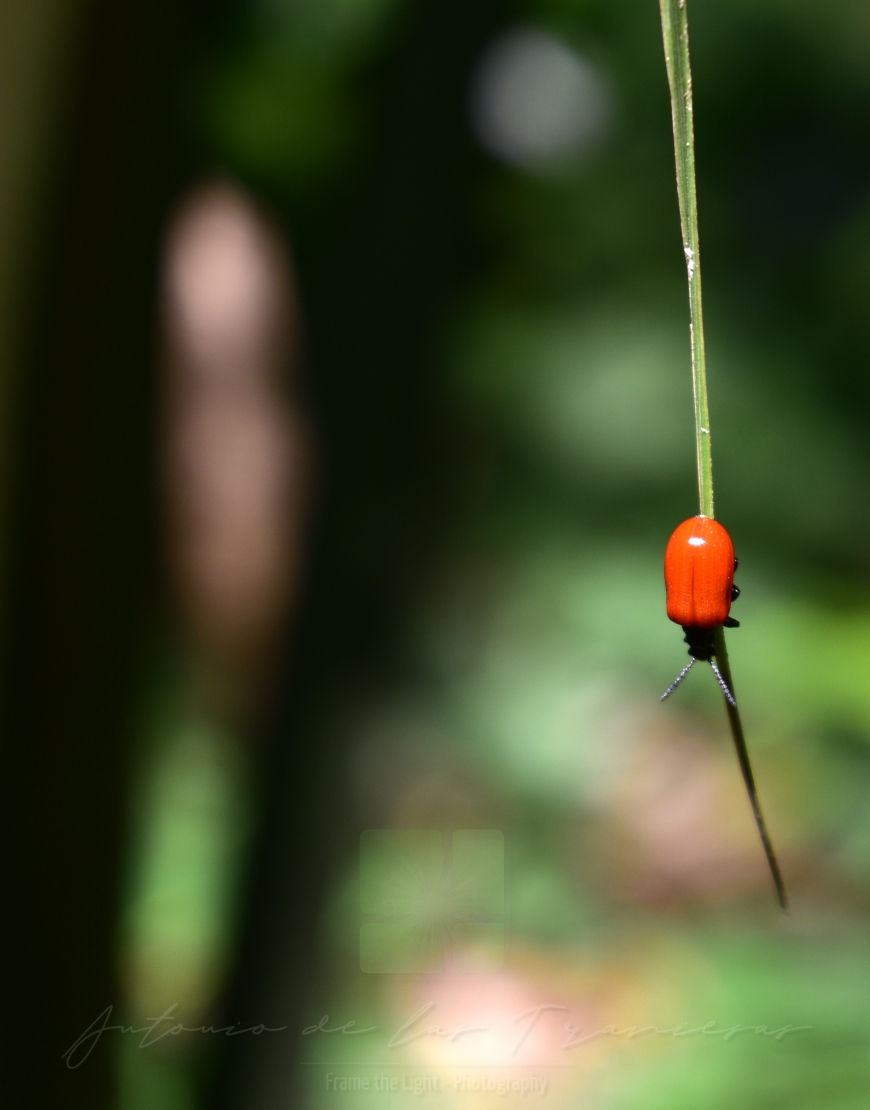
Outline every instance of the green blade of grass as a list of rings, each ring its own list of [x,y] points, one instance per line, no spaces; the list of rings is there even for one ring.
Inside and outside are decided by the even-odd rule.
[[[667,71],[670,90],[675,151],[677,188],[682,236],[688,279],[695,430],[700,514],[714,518],[714,502],[711,442],[706,373],[696,186],[692,83],[689,48],[687,0],[659,0]],[[739,710],[725,699],[726,710],[741,771],[781,908],[788,913],[788,898],[775,852],[760,807]],[[727,686],[734,691],[723,628],[716,629],[715,654]]]
[[[784,912],[789,912],[789,904],[788,895],[773,845],[767,829],[759,801],[739,710],[726,700],[725,704],[736,752],[752,810],[767,860],[780,906]],[[719,627],[716,632],[715,643],[715,651],[718,664],[727,685],[734,695],[734,687],[723,629]]]
[[[713,518],[714,510],[711,444],[706,374],[696,188],[692,90],[686,0],[660,0],[665,56],[670,87],[681,229],[688,277],[693,388],[697,463],[700,509],[701,514]]]

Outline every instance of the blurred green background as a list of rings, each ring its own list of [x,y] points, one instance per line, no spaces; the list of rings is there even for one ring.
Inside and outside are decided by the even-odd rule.
[[[0,97],[0,349],[2,381],[4,871],[13,938],[6,950],[5,1087],[11,1105],[164,1110],[513,1105],[616,1110],[708,1108],[855,1110],[868,1104],[870,840],[870,7],[866,0],[690,0],[716,508],[736,543],[742,592],[728,644],[761,796],[794,904],[791,917],[779,915],[711,675],[695,672],[667,706],[657,698],[683,664],[685,644],[664,614],[661,554],[672,528],[696,511],[687,303],[675,192],[669,107],[656,0],[240,0],[133,3],[4,0]],[[264,212],[292,261],[302,338],[285,356],[313,437],[309,523],[293,542],[304,569],[267,650],[272,692],[261,695],[242,665],[209,661],[171,566],[164,450],[162,259],[178,200],[215,178]],[[261,1031],[237,1035],[181,1031],[142,1046],[141,1035],[107,1030],[79,1068],[60,1057],[110,1004],[111,1023]],[[485,1090],[490,1078],[536,1080],[526,1092]],[[528,1013],[549,1006],[516,1050]],[[224,691],[249,690],[243,711]]]

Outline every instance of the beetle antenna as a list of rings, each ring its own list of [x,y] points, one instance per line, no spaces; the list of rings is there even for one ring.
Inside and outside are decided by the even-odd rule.
[[[677,677],[660,698],[660,701],[663,701],[671,695],[683,681],[697,660],[693,657],[688,664],[683,669]]]
[[[713,659],[709,659],[710,665],[717,680],[728,702],[735,708],[737,708],[736,702],[719,669]]]

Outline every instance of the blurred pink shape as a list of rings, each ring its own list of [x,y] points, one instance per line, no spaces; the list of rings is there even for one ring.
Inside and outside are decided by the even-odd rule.
[[[618,943],[612,947],[565,946],[552,950],[514,945],[509,966],[493,974],[412,976],[383,984],[389,1014],[390,1058],[392,1062],[439,1067],[445,1092],[461,1096],[463,1106],[519,1105],[516,1094],[497,1099],[484,1088],[473,1090],[473,1077],[505,1082],[535,1076],[546,1081],[545,1094],[555,1108],[598,1104],[599,1076],[631,1054],[647,1060],[667,1049],[667,1038],[648,1034],[632,1039],[631,1030],[676,1025],[673,1015],[679,1007],[679,991],[673,988],[673,964],[652,949],[639,956]]]
[[[197,188],[179,208],[168,234],[165,262],[164,300],[166,353],[164,471],[170,523],[170,565],[191,636],[198,650],[226,670],[250,677],[267,659],[298,582],[310,455],[308,430],[295,401],[288,372],[298,360],[300,322],[291,264],[280,234],[239,188],[227,183],[213,183]]]

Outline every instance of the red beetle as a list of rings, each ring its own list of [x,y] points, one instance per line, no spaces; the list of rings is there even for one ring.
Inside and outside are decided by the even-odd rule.
[[[732,601],[739,597],[739,590],[733,584],[734,573],[738,564],[731,539],[724,527],[712,518],[700,515],[685,521],[676,528],[667,545],[664,563],[668,618],[683,627],[691,661],[662,696],[663,701],[677,688],[697,660],[708,661],[727,699],[732,705],[736,703],[715,662],[715,631],[719,626],[738,627],[738,622],[729,616]]]

